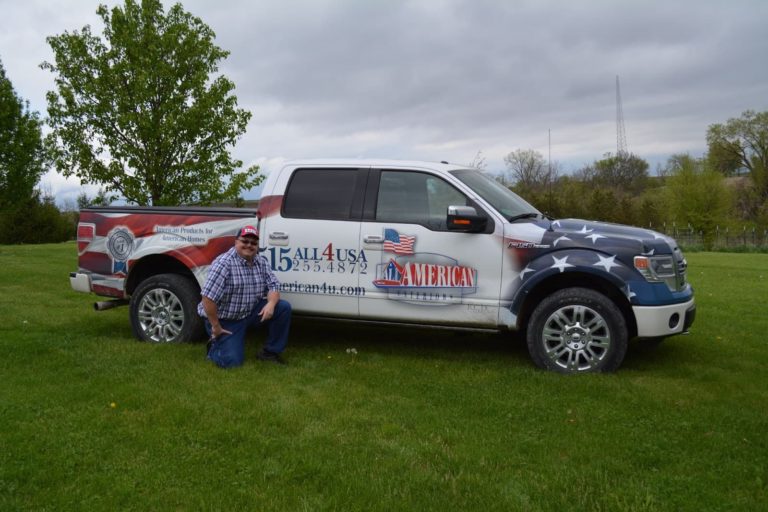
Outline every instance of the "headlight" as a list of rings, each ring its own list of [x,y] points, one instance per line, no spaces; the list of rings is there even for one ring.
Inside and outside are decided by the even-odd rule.
[[[674,259],[672,255],[663,255],[659,256],[634,256],[634,266],[643,276],[648,282],[665,282],[668,286],[673,291],[678,289],[677,276],[677,271]]]

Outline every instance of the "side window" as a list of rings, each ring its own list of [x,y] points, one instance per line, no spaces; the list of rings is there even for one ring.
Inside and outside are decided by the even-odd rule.
[[[446,230],[446,213],[448,205],[468,205],[468,199],[452,186],[440,178],[426,173],[397,171],[385,171],[381,171],[378,194],[376,216],[376,221],[420,224],[434,230]]]
[[[342,169],[301,169],[296,171],[292,177],[285,194],[283,205],[283,215],[288,218],[297,218],[339,220],[345,220],[350,219],[357,174],[356,170]]]

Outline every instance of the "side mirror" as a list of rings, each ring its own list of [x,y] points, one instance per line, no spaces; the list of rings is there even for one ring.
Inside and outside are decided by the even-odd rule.
[[[447,211],[447,227],[449,231],[471,232],[471,233],[484,231],[487,225],[487,217],[478,214],[475,208],[471,206],[448,206]]]

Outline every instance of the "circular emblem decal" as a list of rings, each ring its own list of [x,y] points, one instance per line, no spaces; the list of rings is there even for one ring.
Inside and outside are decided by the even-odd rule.
[[[109,236],[107,243],[107,250],[114,259],[120,261],[124,261],[128,259],[133,247],[133,236],[126,228],[120,228],[113,231]]]

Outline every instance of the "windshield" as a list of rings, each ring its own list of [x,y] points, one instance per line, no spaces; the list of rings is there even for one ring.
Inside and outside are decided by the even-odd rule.
[[[450,171],[449,172],[477,193],[478,195],[509,220],[516,217],[531,213],[541,215],[539,211],[516,194],[490,176],[477,170],[467,169]]]

